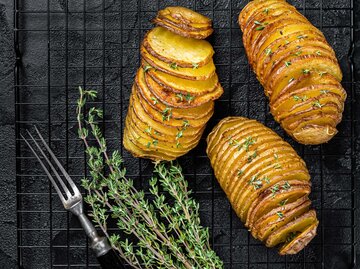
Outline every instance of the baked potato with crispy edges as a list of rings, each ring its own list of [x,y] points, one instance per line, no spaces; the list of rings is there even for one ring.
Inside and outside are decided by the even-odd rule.
[[[190,94],[183,95],[183,94],[174,93],[168,90],[154,80],[149,76],[145,76],[147,86],[150,90],[160,101],[166,105],[177,108],[197,107],[210,102],[219,98],[223,93],[223,89],[219,83],[218,86],[214,91],[203,95],[198,96],[194,96]]]
[[[154,124],[154,121],[150,118],[146,119],[138,117],[139,105],[139,98],[138,100],[136,94],[134,91],[130,100],[129,110],[126,118],[123,143],[125,148],[131,152],[135,156],[149,158],[153,160],[173,160],[180,156],[185,154],[197,145],[206,126],[204,126],[191,136],[187,135],[187,130],[191,131],[191,127],[177,129],[172,132],[167,132],[172,129],[168,127],[159,127],[159,124]],[[185,133],[178,137],[179,132]]]
[[[205,118],[210,118],[213,113],[214,107],[214,102],[210,101],[199,106],[193,107],[188,107],[185,109],[180,108],[172,107],[172,117],[176,119],[185,119],[187,120]],[[151,106],[156,110],[162,113],[168,106],[162,102],[162,100],[157,98],[159,97],[153,94],[148,87],[145,80],[145,74],[148,76],[148,72],[144,72],[142,68],[140,68],[137,73],[135,80],[136,85],[138,91],[147,102]]]
[[[180,141],[185,149],[188,144],[192,144],[197,141],[199,137],[202,133],[204,128],[200,129],[197,133],[191,136],[187,135],[183,135],[182,137],[177,139],[176,133],[175,135],[170,133],[160,132],[158,128],[154,127],[151,125],[152,121],[146,122],[141,121],[137,114],[134,111],[133,106],[129,109],[128,113],[129,117],[132,121],[136,122],[136,127],[141,130],[140,131],[145,133],[149,136],[159,141],[166,141],[173,142]]]
[[[186,118],[174,118],[172,115],[172,108],[167,106],[166,110],[160,112],[153,108],[141,95],[137,90],[136,92],[137,96],[144,110],[148,115],[150,117],[154,120],[164,125],[168,126],[172,126],[178,128],[182,128],[184,125],[184,121],[187,121],[187,125],[191,127],[198,128],[200,128],[204,126],[213,114],[213,111],[209,111],[211,112],[203,118],[195,118],[191,120],[187,120]]]
[[[169,64],[176,63],[178,67],[191,68],[196,68],[201,67],[209,63],[212,58],[214,51],[210,43],[205,40],[199,40],[191,38],[187,38],[174,33],[162,27],[155,27],[146,34],[143,40],[143,45],[150,54],[164,62]]]
[[[123,144],[134,156],[148,158],[155,160],[173,160],[180,156],[185,154],[196,146],[200,140],[207,122],[214,113],[214,100],[220,97],[223,91],[215,71],[215,66],[212,58],[214,53],[212,46],[207,41],[193,39],[196,38],[201,39],[212,33],[211,20],[189,9],[178,7],[171,7],[160,11],[154,21],[163,27],[158,26],[148,32],[143,40],[140,50],[142,56],[141,65],[136,75],[130,98],[130,103],[125,124]]]
[[[149,76],[155,81],[166,89],[173,92],[185,95],[189,94],[193,96],[205,95],[217,89],[219,82],[217,74],[215,73],[211,77],[206,80],[189,80],[170,75],[161,71],[157,70],[148,67],[147,71],[146,71]]]
[[[198,13],[186,8],[182,7],[168,7],[163,10],[159,11],[156,18],[152,22],[169,30],[177,34],[189,38],[204,39],[213,33],[212,24],[210,19]]]
[[[207,152],[216,177],[221,187],[226,194],[234,210],[255,238],[265,242],[273,235],[285,227],[291,227],[273,241],[268,244],[274,247],[274,241],[278,244],[285,242],[281,239],[286,238],[292,232],[303,232],[317,221],[315,214],[315,219],[298,226],[294,219],[301,218],[307,219],[311,201],[307,198],[311,190],[310,177],[309,173],[304,162],[289,144],[282,139],[274,132],[257,121],[239,117],[228,117],[219,122],[207,138]],[[288,241],[297,246],[290,251],[283,251],[282,254],[291,254],[296,248],[297,252],[301,250],[296,242]],[[309,242],[302,239],[303,247]],[[313,238],[309,234],[300,238]]]
[[[213,29],[211,28],[207,30],[198,31],[194,31],[186,30],[178,26],[176,26],[170,22],[166,20],[158,18],[155,18],[152,22],[157,25],[165,28],[179,35],[189,38],[200,39],[204,39],[211,35],[213,31]]]
[[[320,144],[328,141],[337,133],[336,126],[341,121],[343,109],[346,97],[346,93],[341,85],[342,75],[335,53],[328,43],[320,30],[315,27],[294,7],[282,0],[253,0],[241,12],[239,16],[239,24],[243,34],[243,43],[250,63],[270,101],[270,109],[274,117],[278,121],[288,134],[300,143],[307,144]]]
[[[157,17],[165,18],[177,25],[181,25],[189,29],[194,31],[201,30],[206,30],[212,27],[211,25],[212,23],[211,19],[205,16],[190,9],[183,7],[178,6],[174,7],[168,7],[158,12]]]
[[[146,47],[141,46],[140,51],[141,49],[141,55],[143,59],[142,64],[143,67],[150,65],[154,68],[171,75],[186,79],[193,80],[206,80],[213,76],[215,72],[215,66],[213,60],[203,66],[196,69],[194,68],[181,68],[173,64],[169,64],[162,61],[151,55],[145,48]]]

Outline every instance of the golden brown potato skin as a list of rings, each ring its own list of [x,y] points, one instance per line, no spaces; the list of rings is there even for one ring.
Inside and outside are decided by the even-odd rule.
[[[239,16],[239,24],[243,34],[243,41],[249,62],[270,101],[270,109],[276,121],[280,123],[287,133],[300,143],[305,144],[319,144],[329,141],[337,132],[336,126],[341,121],[346,97],[346,93],[341,84],[342,74],[335,53],[326,40],[323,34],[292,6],[283,0],[253,0],[241,12]]]
[[[219,122],[207,138],[207,153],[217,179],[220,185],[226,194],[234,210],[254,237],[262,241],[269,247],[281,245],[280,255],[295,254],[302,250],[311,240],[315,236],[318,223],[315,211],[310,209],[311,202],[308,197],[311,190],[310,176],[305,164],[292,147],[274,132],[257,121],[241,117],[227,117]]]
[[[158,12],[157,20],[153,21],[159,25],[149,31],[145,36],[140,49],[141,55],[141,66],[137,72],[131,94],[128,112],[126,117],[123,140],[124,147],[136,157],[148,158],[155,161],[164,160],[173,160],[185,154],[198,144],[208,121],[214,113],[214,101],[222,95],[223,91],[216,73],[213,58],[214,51],[210,43],[204,40],[198,40],[212,33],[211,20],[200,14],[188,9],[179,7],[169,7]],[[161,27],[165,23],[167,27]]]

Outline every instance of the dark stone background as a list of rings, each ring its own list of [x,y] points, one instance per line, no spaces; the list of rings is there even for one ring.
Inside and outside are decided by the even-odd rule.
[[[14,106],[13,70],[15,61],[13,47],[13,13],[12,9],[13,1],[9,0],[0,0],[0,76],[1,102],[0,109],[1,113],[0,122],[1,159],[0,184],[0,268],[16,268],[16,199],[15,176],[15,157]],[[354,55],[356,82],[355,87],[356,95],[360,97],[360,53],[360,5],[358,1],[354,1],[356,18],[355,23],[355,44]],[[29,267],[25,264],[25,268],[46,268],[35,266],[43,263],[43,253],[41,251],[31,253],[28,257]],[[336,262],[338,258],[335,254],[334,259],[329,258],[333,263],[325,265],[325,268],[349,268]],[[67,237],[62,233],[54,233],[54,242],[63,242]],[[360,178],[360,158],[357,158],[355,168],[355,178]],[[356,149],[359,150],[359,141],[358,136],[360,129],[357,117],[356,128],[356,132],[357,138]],[[42,235],[37,234],[29,235],[35,240],[42,241]],[[54,259],[60,261],[63,257],[61,251],[55,255]],[[64,111],[63,110],[54,111],[55,117],[61,117]],[[357,206],[359,206],[359,182],[357,179]],[[128,170],[137,169],[137,162],[134,166],[130,161]],[[43,223],[40,216],[36,216],[28,221],[36,221],[39,217],[39,222]],[[76,222],[72,218],[68,219],[70,225],[76,226]],[[355,115],[360,115],[360,106],[356,105],[355,108],[357,112]],[[64,5],[64,1],[53,1],[60,6]],[[126,79],[132,81],[132,74],[130,71]],[[359,229],[356,227],[357,242],[359,242]],[[77,163],[71,163],[72,168],[79,165],[81,170],[81,164]],[[355,219],[360,220],[359,210],[357,210]],[[223,197],[216,197],[221,205],[223,202]],[[148,165],[145,161],[142,167],[145,171]],[[32,77],[34,79],[42,80],[40,72],[38,77]],[[127,36],[128,42],[132,42],[131,36]],[[186,165],[186,157],[180,161]],[[308,160],[308,164],[312,170],[311,160]],[[62,98],[60,93],[53,98]],[[235,110],[232,114],[241,113],[241,110],[237,111]],[[359,244],[357,243],[357,253],[360,253],[359,248]],[[326,253],[337,254],[336,250]],[[76,36],[74,36],[72,41],[76,44]],[[27,68],[34,68],[29,62]],[[257,251],[255,247],[253,251],[255,257]],[[132,18],[128,18],[130,27]],[[219,5],[224,1],[216,1]],[[221,116],[223,112],[219,112],[217,116]],[[205,220],[205,224],[212,224]],[[29,35],[28,40],[33,38]],[[263,248],[257,249],[261,252]],[[243,237],[248,237],[245,233]],[[59,125],[60,130],[63,126]],[[251,113],[257,113],[257,110]],[[53,221],[56,222],[56,216]],[[337,220],[341,222],[346,220]],[[241,237],[236,240],[242,240]],[[76,255],[82,255],[80,252]],[[94,41],[96,44],[96,37]],[[91,39],[89,43],[91,46]]]

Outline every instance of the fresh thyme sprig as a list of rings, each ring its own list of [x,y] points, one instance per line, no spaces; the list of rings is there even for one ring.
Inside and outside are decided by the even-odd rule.
[[[199,216],[199,204],[190,195],[187,183],[183,176],[180,165],[172,163],[155,163],[155,176],[150,179],[150,191],[154,199],[148,200],[145,196],[145,192],[136,190],[132,180],[128,178],[119,152],[115,150],[112,154],[108,153],[106,142],[96,120],[103,117],[102,109],[91,108],[84,118],[84,107],[88,98],[92,99],[96,97],[96,91],[86,91],[80,88],[80,96],[77,109],[78,133],[85,146],[91,178],[82,180],[82,184],[88,195],[83,199],[92,207],[90,215],[110,241],[112,246],[126,262],[134,268],[140,269],[147,268],[170,268],[174,269],[183,268],[187,269],[200,268],[222,268],[223,264],[214,251],[209,246],[209,230],[201,226]],[[110,234],[107,227],[107,222],[110,217],[117,221],[117,227],[125,234],[129,234],[133,240],[128,239],[117,233]],[[90,135],[95,139],[95,145],[90,144],[89,139]]]

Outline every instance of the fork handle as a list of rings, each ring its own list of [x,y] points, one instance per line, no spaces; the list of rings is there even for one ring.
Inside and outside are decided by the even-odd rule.
[[[78,216],[80,222],[91,242],[90,246],[94,251],[99,262],[102,268],[103,269],[123,269],[125,268],[119,258],[113,250],[108,242],[107,238],[99,236],[94,226],[84,213],[80,213]]]

